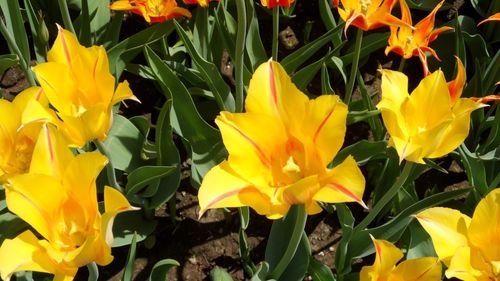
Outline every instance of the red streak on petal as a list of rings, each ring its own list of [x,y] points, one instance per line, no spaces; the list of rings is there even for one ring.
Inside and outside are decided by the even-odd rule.
[[[61,39],[61,41],[63,48],[65,56],[67,60],[69,66],[71,63],[71,59],[68,47],[62,31],[62,29],[59,30],[59,35]]]
[[[374,245],[376,250],[376,255],[380,260],[380,264],[382,261],[382,250],[380,246],[377,242],[378,241],[374,241]]]
[[[328,113],[324,119],[322,121],[319,126],[316,130],[313,138],[313,142],[316,143],[317,137],[318,137],[321,130],[329,119],[333,112],[335,108],[335,105]]]
[[[55,161],[54,160],[54,153],[52,143],[51,136],[47,126],[45,126],[45,132],[47,140],[48,145],[48,149],[50,157],[51,162]]]
[[[227,198],[235,195],[239,193],[246,188],[250,186],[246,186],[244,187],[227,192],[215,197],[213,200],[208,203],[205,209],[209,209],[210,208],[217,203]]]
[[[276,85],[275,78],[271,60],[268,62],[269,66],[269,79],[271,95],[272,101],[271,101],[276,108],[277,110],[278,108],[278,103]]]
[[[41,87],[40,90],[36,93],[35,98],[35,100],[39,101],[40,98],[43,92],[43,90]]]
[[[247,141],[253,146],[258,156],[262,163],[268,167],[271,167],[271,162],[266,156],[266,155],[260,146],[253,140],[243,132],[237,127],[232,124],[228,123],[226,124],[236,131]]]
[[[327,186],[344,194],[351,198],[356,202],[360,202],[363,201],[359,198],[351,191],[345,187],[337,183],[331,182],[333,183],[328,183]]]

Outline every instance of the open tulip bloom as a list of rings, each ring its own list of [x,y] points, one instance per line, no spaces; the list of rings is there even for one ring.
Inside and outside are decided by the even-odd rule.
[[[389,40],[389,45],[385,51],[386,55],[392,51],[407,59],[417,55],[421,61],[425,75],[429,74],[427,62],[426,52],[430,53],[438,60],[440,60],[436,53],[432,48],[428,47],[429,44],[436,39],[439,34],[445,31],[452,30],[453,28],[446,26],[435,29],[434,28],[435,17],[437,12],[442,5],[444,1],[438,4],[428,16],[415,25],[414,29],[411,28],[412,24],[412,20],[410,10],[405,0],[400,0],[400,4],[402,13],[402,21],[406,22],[409,26],[390,26],[391,34]]]
[[[381,112],[384,123],[390,136],[389,145],[396,149],[401,161],[405,159],[412,162],[424,163],[423,158],[436,158],[441,157],[451,152],[463,142],[469,133],[470,121],[470,115],[472,111],[485,105],[483,105],[468,98],[460,98],[465,81],[465,73],[462,63],[458,60],[458,70],[456,79],[447,83],[441,70],[436,71],[422,79],[410,96],[408,92],[408,77],[399,71],[382,70],[382,98],[377,107]]]
[[[148,23],[163,22],[177,17],[184,16],[190,18],[192,14],[186,9],[178,7],[176,0],[119,0],[114,2],[110,5],[110,9],[121,11],[130,11],[143,17]],[[208,0],[186,0],[186,3],[192,4],[195,3],[200,3],[200,5],[204,6],[208,5]]]
[[[396,263],[403,258],[403,252],[387,240],[377,240],[372,238],[375,248],[376,254],[374,264],[370,266],[364,266],[360,273],[360,281],[441,281],[441,264],[437,257],[426,257],[406,260],[398,264]]]
[[[112,105],[126,99],[137,99],[130,90],[127,81],[119,83],[115,91],[115,78],[111,75],[106,51],[103,46],[94,46],[87,48],[79,44],[75,35],[59,26],[59,33],[53,45],[47,55],[48,61],[32,68],[48,100],[57,113],[58,118],[54,118],[54,113],[41,107],[32,107],[30,118],[23,118],[23,122],[45,119],[45,121],[54,123],[66,136],[72,146],[81,147],[93,139],[105,140],[112,123]]]
[[[466,281],[482,281],[499,280],[500,274],[500,188],[496,188],[480,201],[473,214],[472,218],[456,210],[442,207],[436,207],[425,210],[416,215],[416,218],[431,237],[435,249],[438,256],[445,264],[448,268],[445,273],[446,277],[450,278],[454,277]]]
[[[215,121],[220,129],[224,143],[229,153],[228,159],[210,170],[206,175],[199,190],[200,215],[211,208],[251,206],[258,213],[274,219],[284,216],[292,204],[305,204],[307,213],[312,214],[322,211],[317,201],[333,203],[338,202],[358,202],[364,206],[362,199],[365,182],[364,178],[353,157],[349,156],[341,163],[332,169],[326,168],[342,146],[346,128],[347,106],[341,102],[337,95],[324,95],[312,100],[297,89],[281,65],[273,61],[268,61],[258,67],[251,80],[245,104],[246,113],[221,112]]]
[[[295,1],[293,0],[261,0],[261,4],[265,7],[271,9],[278,6],[279,8],[279,6],[287,8]]]
[[[112,262],[111,245],[113,240],[112,227],[114,217],[120,212],[132,209],[126,198],[118,191],[110,187],[104,188],[104,202],[105,212],[100,214],[98,207],[95,179],[107,162],[106,157],[97,152],[84,153],[74,156],[63,139],[54,128],[43,126],[33,153],[33,159],[28,173],[10,178],[5,186],[6,198],[8,209],[32,226],[40,236],[35,235],[31,230],[27,230],[13,239],[6,239],[0,247],[0,275],[3,280],[8,280],[13,273],[20,271],[35,271],[55,274],[55,280],[72,280],[79,268],[93,262],[103,266]]]

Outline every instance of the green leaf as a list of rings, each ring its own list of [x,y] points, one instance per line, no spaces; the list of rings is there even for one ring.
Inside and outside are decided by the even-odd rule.
[[[254,1],[247,1],[247,18],[249,22],[248,27],[246,41],[246,49],[249,60],[252,67],[252,71],[255,71],[258,66],[263,63],[267,60],[267,54],[262,42],[259,30],[259,22],[254,8],[255,6]]]
[[[339,164],[346,159],[348,155],[352,155],[360,166],[365,165],[369,161],[373,159],[385,158],[387,149],[387,141],[378,141],[374,142],[372,141],[362,140],[358,142],[342,149],[336,156],[333,161],[333,167]]]
[[[320,0],[319,3],[319,10],[321,19],[325,26],[326,30],[330,30],[335,28],[337,25],[336,21],[331,10],[331,1],[329,0]],[[332,36],[331,40],[334,46],[338,46],[342,44],[342,38],[341,40],[342,33],[341,29],[337,33]]]
[[[369,34],[363,37],[361,49],[360,60],[369,55],[386,46],[387,45],[387,41],[389,37],[389,31],[384,33],[375,33]],[[354,51],[353,53],[353,45],[351,49],[352,50],[340,58],[343,62],[344,67],[352,63]]]
[[[170,259],[164,259],[159,261],[154,265],[152,269],[148,280],[151,281],[167,281],[166,275],[170,268],[174,266],[180,266],[180,265],[176,260]]]
[[[150,48],[145,47],[145,56],[164,94],[167,98],[172,100],[172,109],[170,113],[170,123],[175,132],[188,141],[191,149],[192,163],[192,178],[195,183],[199,184],[206,172],[225,158],[226,152],[222,143],[221,137],[218,131],[201,118],[187,89],[174,73]]]
[[[124,267],[124,271],[122,279],[122,281],[132,281],[133,278],[134,264],[136,253],[136,247],[137,237],[136,233],[134,233],[130,247],[130,249],[128,253],[126,263]]]
[[[207,84],[214,94],[217,103],[220,109],[229,111],[234,112],[235,106],[235,102],[229,87],[225,82],[220,73],[219,69],[211,62],[206,61],[199,53],[196,49],[188,36],[182,27],[175,21],[174,21],[177,32],[181,38],[185,45],[194,63]]]
[[[255,273],[252,277],[250,281],[271,281],[266,278],[269,272],[269,265],[267,262],[263,261],[264,262],[259,263],[258,267]]]
[[[0,55],[0,76],[2,76],[5,71],[9,68],[19,63],[19,59],[18,59],[17,55],[13,54],[6,54],[4,55]]]
[[[321,93],[324,94],[334,94],[334,91],[330,83],[330,77],[328,72],[328,68],[324,62],[321,67]]]
[[[130,173],[127,178],[127,182],[125,190],[127,195],[132,195],[139,192],[148,185],[167,176],[172,173],[176,170],[176,166],[141,166]]]
[[[24,22],[21,13],[21,9],[18,1],[0,1],[0,7],[3,13],[3,17],[2,19],[5,23],[8,31],[14,39],[17,46],[21,52],[22,58],[25,61],[29,63],[30,61],[30,51],[29,47],[27,34],[24,26]],[[8,46],[13,54],[12,47],[14,46]]]
[[[112,161],[115,168],[119,170],[129,172],[137,168],[143,162],[140,156],[145,136],[141,134],[138,128],[134,126],[132,122],[120,115],[114,113],[112,127],[108,133],[108,137],[104,143],[106,149],[110,155],[110,161]]]
[[[224,269],[218,266],[215,266],[210,272],[210,279],[213,281],[233,281],[233,280],[230,274]]]
[[[29,228],[29,225],[17,216],[11,213],[7,210],[0,211],[0,245],[4,239],[13,239],[18,235],[25,230]]]
[[[412,221],[408,227],[408,231],[411,236],[410,242],[407,250],[406,259],[414,259],[418,258],[427,257],[437,256],[432,241],[427,233],[417,221]]]
[[[299,281],[304,280],[305,275],[309,266],[309,262],[311,258],[311,251],[308,238],[304,231],[300,241],[300,242],[294,256],[285,270],[278,280],[279,281],[295,281],[293,280]]]
[[[336,281],[336,279],[333,274],[330,268],[324,264],[313,258],[310,259],[309,265],[308,272],[311,276],[313,280],[314,281]]]
[[[136,241],[138,242],[142,241],[152,233],[155,229],[157,225],[157,221],[145,218],[143,211],[128,211],[118,214],[114,221],[113,226],[113,232],[114,238],[112,247],[119,247],[131,244],[134,236],[136,236]]]

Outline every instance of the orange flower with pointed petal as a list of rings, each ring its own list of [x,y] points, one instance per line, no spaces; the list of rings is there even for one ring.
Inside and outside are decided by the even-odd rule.
[[[110,9],[114,10],[123,11],[130,11],[143,17],[148,23],[163,22],[172,19],[176,17],[184,16],[190,18],[191,14],[188,10],[177,6],[177,2],[174,0],[119,0],[114,2],[110,5]]]
[[[211,169],[204,178],[198,193],[201,216],[207,209],[216,208],[250,206],[258,213],[274,219],[284,216],[292,204],[305,204],[307,213],[314,214],[322,211],[317,201],[333,203],[338,202],[357,202],[365,206],[362,200],[365,182],[364,178],[353,157],[349,156],[343,162],[331,169],[327,167],[342,146],[346,130],[347,106],[335,95],[324,95],[312,100],[296,88],[281,65],[273,61],[269,61],[258,67],[251,79],[245,104],[246,113],[221,112],[215,121],[220,129],[224,143],[229,153],[228,160]]]
[[[211,2],[218,2],[221,0],[183,0],[185,4],[195,5],[197,4],[201,6],[202,7],[208,7],[210,1]]]
[[[261,0],[261,4],[265,7],[271,9],[277,6],[285,7],[287,8],[295,1],[293,0]]]
[[[338,7],[339,16],[347,23],[344,29],[346,31],[349,26],[353,25],[365,31],[375,29],[387,25],[407,25],[405,22],[397,18],[391,14],[392,9],[396,3],[396,0],[340,0],[342,8],[339,5],[339,0],[332,0],[334,6]]]
[[[497,13],[493,15],[480,22],[478,25],[480,25],[486,22],[493,21],[500,21],[500,13]]]
[[[6,239],[0,247],[0,275],[3,280],[8,280],[13,273],[26,270],[44,272],[55,274],[54,280],[73,280],[78,268],[94,262],[100,265],[108,265],[113,259],[111,252],[113,219],[118,213],[132,209],[124,195],[109,186],[104,188],[104,214],[99,213],[95,180],[107,162],[106,157],[97,152],[82,153],[74,157],[62,135],[52,127],[45,125],[41,131],[33,153],[33,159],[28,173],[11,177],[5,187],[7,207],[12,212],[28,223],[39,235],[40,239],[29,229],[13,239]]]
[[[435,15],[444,2],[444,0],[438,4],[428,16],[415,25],[414,29],[407,26],[390,26],[391,34],[388,41],[389,45],[385,50],[386,55],[392,51],[407,59],[413,56],[418,56],[421,61],[425,75],[429,75],[429,70],[427,64],[426,52],[431,53],[439,62],[440,60],[436,53],[432,48],[428,47],[429,44],[436,39],[439,34],[445,31],[452,30],[453,28],[446,26],[434,29]],[[412,20],[410,10],[405,0],[400,0],[400,4],[402,13],[402,20],[410,26],[412,25]]]

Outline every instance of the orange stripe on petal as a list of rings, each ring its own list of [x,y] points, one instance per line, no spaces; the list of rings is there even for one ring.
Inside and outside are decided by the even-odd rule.
[[[313,141],[315,144],[317,139],[317,138],[320,132],[324,126],[331,116],[335,108],[335,105],[328,113],[324,119],[322,121],[316,130],[314,134]]]
[[[48,128],[47,125],[44,125],[44,128],[47,141],[48,149],[50,157],[50,161],[53,162],[54,162],[54,152],[52,142],[52,137]]]
[[[221,201],[227,198],[234,196],[238,194],[245,189],[249,187],[250,186],[246,186],[239,189],[236,189],[222,194],[218,196],[217,196],[207,204],[205,208],[201,209],[199,213],[199,217],[197,218],[201,218],[205,211],[211,208],[216,204]]]
[[[271,59],[268,63],[269,65],[269,79],[271,96],[272,100],[271,102],[278,110],[278,101],[277,94],[275,77],[272,64],[272,63]]]
[[[326,186],[331,188],[344,194],[348,197],[353,199],[353,201],[354,201],[361,205],[363,208],[368,209],[368,208],[361,198],[360,198],[355,194],[347,188],[337,183],[330,183],[326,184]]]
[[[64,51],[65,57],[68,63],[68,65],[71,65],[71,59],[68,48],[67,43],[64,36],[63,29],[62,27],[58,25],[58,36],[60,37],[62,46]]]
[[[267,157],[262,148],[252,139],[237,127],[230,123],[226,123],[227,125],[236,131],[246,140],[253,146],[258,156],[262,163],[268,167],[271,167],[271,162]]]

